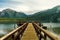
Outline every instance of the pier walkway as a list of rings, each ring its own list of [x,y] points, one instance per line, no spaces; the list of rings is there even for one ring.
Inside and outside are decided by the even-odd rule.
[[[23,34],[23,38],[22,36],[21,40],[38,40],[38,38],[34,28],[32,24],[33,23],[29,23],[24,33]]]

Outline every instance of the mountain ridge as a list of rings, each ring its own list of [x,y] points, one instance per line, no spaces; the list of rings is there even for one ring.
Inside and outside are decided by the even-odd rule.
[[[6,9],[0,12],[0,18],[27,18],[28,21],[32,21],[45,22],[60,22],[60,20],[58,20],[60,17],[60,5],[58,6],[56,6],[50,9],[49,9],[42,11],[36,12],[36,13],[31,15],[27,15],[23,12],[18,12],[14,10],[10,9]]]
[[[33,19],[37,19],[34,21],[38,21],[36,20],[43,22],[51,22],[49,21],[54,22],[60,22],[60,20],[58,20],[60,17],[60,5],[58,6],[51,8],[53,9],[49,9],[42,11],[38,12],[32,15],[31,17],[33,17]]]
[[[20,17],[25,18],[27,15],[22,12],[18,12],[14,10],[10,9],[6,9],[1,12],[0,13],[0,18],[22,18]]]

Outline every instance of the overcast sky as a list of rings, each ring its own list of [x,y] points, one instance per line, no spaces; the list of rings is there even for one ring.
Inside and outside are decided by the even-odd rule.
[[[21,11],[26,13],[27,14],[33,14],[30,12],[35,12],[39,10],[41,10],[39,11],[49,9],[55,6],[60,5],[60,0],[0,0],[0,11],[4,9],[9,8],[20,12]]]

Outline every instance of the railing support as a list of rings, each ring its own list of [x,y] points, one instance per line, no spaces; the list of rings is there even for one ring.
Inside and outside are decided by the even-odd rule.
[[[60,40],[57,36],[53,35],[51,32],[48,31],[48,30],[46,30],[47,28],[46,26],[42,26],[41,28],[40,26],[37,24],[36,23],[33,23],[33,26],[34,26],[35,30],[38,31],[40,33],[40,37],[39,40],[41,40],[42,39],[42,37],[44,38],[44,40],[47,40],[47,37],[49,37],[51,40]],[[42,32],[44,35],[43,36],[41,35]],[[41,37],[42,36],[42,37]]]
[[[41,31],[40,29],[40,33],[39,40],[43,39],[42,38]]]
[[[23,25],[17,28],[11,32],[1,38],[0,39],[1,40],[9,40],[7,39],[13,40],[20,40],[21,38],[19,37],[22,37],[23,33],[26,28],[28,24],[29,23],[24,23]],[[11,39],[10,38],[11,36]]]
[[[44,40],[47,40],[47,36],[44,32]],[[46,26],[42,26],[43,29],[47,30],[47,27]]]
[[[13,33],[12,38],[12,40],[14,40],[15,36]]]

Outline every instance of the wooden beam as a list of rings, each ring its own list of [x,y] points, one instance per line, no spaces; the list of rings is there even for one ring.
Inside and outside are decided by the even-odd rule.
[[[49,31],[44,29],[35,23],[34,23],[36,27],[37,27],[45,34],[51,39],[54,40],[60,40],[57,36],[53,35],[51,31],[50,33]]]
[[[1,38],[0,39],[1,40],[5,40],[11,36],[19,30],[22,30],[20,28],[26,25],[28,23],[24,23],[23,25],[19,27],[7,34]]]

